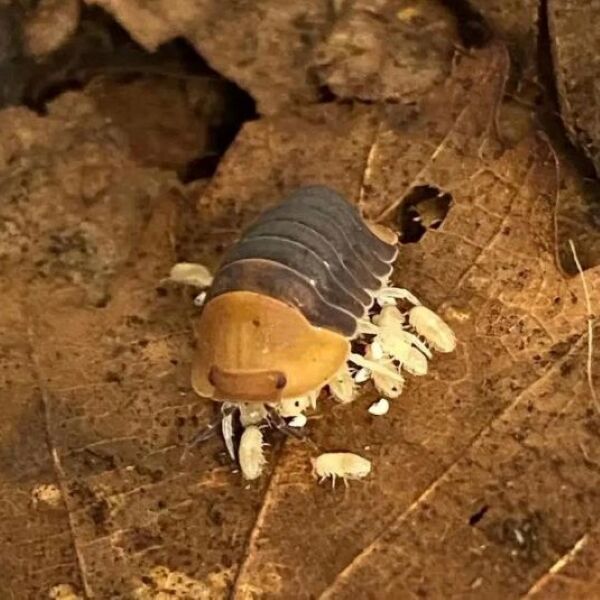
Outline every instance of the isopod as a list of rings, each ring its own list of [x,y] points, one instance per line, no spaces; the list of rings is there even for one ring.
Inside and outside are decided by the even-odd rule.
[[[258,478],[262,473],[266,461],[263,450],[263,435],[260,429],[254,425],[250,425],[244,431],[241,437],[238,452],[238,457],[243,476],[246,480],[253,480]]]
[[[246,479],[258,477],[263,466],[262,435],[255,426],[263,420],[287,433],[300,436],[294,428],[306,424],[305,409],[314,408],[319,391],[327,385],[337,401],[349,403],[357,396],[358,384],[371,377],[380,393],[392,399],[400,395],[404,381],[401,369],[420,375],[427,372],[427,360],[433,356],[426,343],[408,329],[410,325],[434,347],[450,352],[450,328],[443,329],[409,291],[391,286],[389,281],[397,251],[397,235],[384,227],[367,224],[355,206],[328,187],[315,185],[300,188],[260,216],[228,251],[213,278],[207,270],[185,263],[172,270],[170,278],[202,287],[212,283],[197,300],[201,313],[196,323],[197,346],[192,365],[192,386],[199,395],[239,409],[241,425],[246,426],[239,448],[239,461]],[[370,462],[356,455],[343,453],[320,456],[314,463],[315,472],[346,479],[364,477],[370,471]],[[222,427],[228,451],[233,454],[233,415],[228,411]],[[398,298],[414,304],[408,316],[394,306]],[[380,318],[372,317],[372,308],[382,306]]]
[[[306,424],[308,420],[306,416],[304,414],[300,414],[291,419],[288,423],[290,427],[301,428],[303,428]]]
[[[348,479],[360,479],[365,477],[371,472],[371,461],[354,453],[342,452],[336,453],[325,453],[311,460],[313,469],[313,474],[321,481],[331,476],[332,481],[332,486],[335,487],[335,482],[338,477],[342,479],[346,485]]]
[[[171,269],[168,279],[174,282],[188,285],[200,288],[208,288],[212,283],[213,277],[208,268],[201,264],[181,262],[174,265]]]
[[[389,401],[385,398],[381,398],[372,404],[371,405],[368,410],[369,413],[375,416],[381,416],[386,414],[389,410]]]
[[[198,347],[193,363],[192,384],[199,395],[223,401],[280,402],[284,399],[304,396],[325,386],[344,365],[350,353],[350,342],[357,333],[357,321],[367,315],[378,291],[386,285],[397,253],[397,236],[390,231],[368,227],[356,208],[334,191],[324,186],[307,186],[296,191],[280,204],[262,214],[225,256],[209,289],[197,327]]]
[[[329,383],[330,392],[335,400],[341,403],[348,403],[354,401],[356,397],[357,388],[356,383],[347,365],[345,363]]]
[[[412,327],[431,344],[435,350],[446,353],[454,351],[456,347],[456,337],[452,330],[436,313],[424,306],[415,306],[409,312],[409,322]]]

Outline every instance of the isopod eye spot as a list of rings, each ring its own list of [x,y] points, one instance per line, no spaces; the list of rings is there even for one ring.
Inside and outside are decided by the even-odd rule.
[[[253,318],[252,323],[255,327],[259,327],[260,325],[260,320],[258,319],[254,319]]]
[[[297,408],[298,407],[300,406],[300,402],[299,401],[295,401],[294,404]]]
[[[280,390],[284,388],[286,386],[287,382],[287,378],[282,373],[278,373],[276,377],[276,381],[275,385],[276,389]]]

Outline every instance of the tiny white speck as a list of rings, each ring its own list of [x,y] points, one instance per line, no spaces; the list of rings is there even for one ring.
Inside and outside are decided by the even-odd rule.
[[[199,307],[203,305],[205,301],[206,297],[206,292],[203,291],[195,297],[193,302],[195,306]]]
[[[383,359],[383,350],[381,345],[379,341],[375,340],[373,342],[370,347],[372,359],[376,361],[381,359],[382,357]]]
[[[307,422],[307,417],[303,414],[299,414],[288,422],[289,426],[297,428],[301,428],[305,426]]]
[[[377,416],[381,416],[386,414],[389,410],[389,402],[386,398],[381,398],[375,402],[369,407],[368,412],[373,415]]]
[[[525,540],[524,537],[519,529],[515,529],[514,532],[517,543],[522,546],[523,545],[525,544]]]

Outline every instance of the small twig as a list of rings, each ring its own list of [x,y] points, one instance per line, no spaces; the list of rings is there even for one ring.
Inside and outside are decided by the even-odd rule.
[[[593,403],[596,409],[600,414],[600,405],[593,383],[592,361],[593,357],[593,327],[594,317],[588,288],[584,273],[573,242],[570,238],[569,243],[575,263],[581,277],[587,312],[588,345],[587,348],[587,378]]]

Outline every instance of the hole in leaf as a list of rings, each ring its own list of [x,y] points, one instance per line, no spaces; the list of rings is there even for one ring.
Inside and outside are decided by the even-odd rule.
[[[459,35],[463,44],[468,48],[480,48],[485,46],[493,37],[493,32],[490,26],[482,15],[472,4],[469,0],[442,0],[442,2],[455,16]]]
[[[489,509],[489,505],[485,505],[480,508],[480,509],[470,516],[468,521],[470,526],[474,526],[481,521],[481,520],[487,512]]]
[[[397,216],[397,222],[400,234],[401,243],[414,243],[419,242],[423,235],[430,229],[438,229],[448,214],[452,201],[452,196],[433,186],[425,185],[414,187],[404,199]]]

